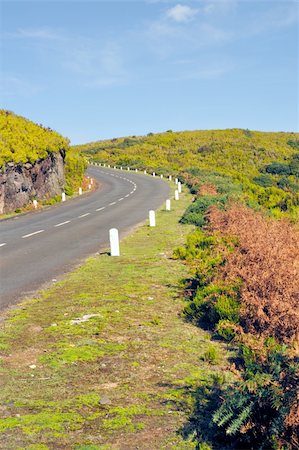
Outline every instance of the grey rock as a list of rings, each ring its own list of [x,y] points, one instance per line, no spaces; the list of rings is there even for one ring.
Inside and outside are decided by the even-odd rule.
[[[22,208],[34,199],[40,200],[49,199],[62,193],[65,183],[64,164],[65,152],[61,151],[57,153],[49,153],[49,157],[37,161],[33,164],[27,163],[23,165],[10,163],[7,164],[4,171],[0,175],[0,214],[12,212],[18,208]]]

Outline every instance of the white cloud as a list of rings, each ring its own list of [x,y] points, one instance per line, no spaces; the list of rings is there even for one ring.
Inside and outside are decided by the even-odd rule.
[[[198,10],[190,7],[186,5],[177,4],[177,5],[167,10],[166,15],[169,18],[175,21],[176,22],[187,22],[194,18],[194,17],[198,12]]]

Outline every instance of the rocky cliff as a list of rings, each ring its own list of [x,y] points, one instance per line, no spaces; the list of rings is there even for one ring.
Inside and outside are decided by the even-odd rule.
[[[48,157],[38,160],[32,164],[28,163],[24,164],[7,163],[0,173],[0,214],[11,212],[26,205],[34,199],[47,199],[55,196],[61,194],[65,183],[64,165],[65,151],[62,150],[56,153],[49,153]]]

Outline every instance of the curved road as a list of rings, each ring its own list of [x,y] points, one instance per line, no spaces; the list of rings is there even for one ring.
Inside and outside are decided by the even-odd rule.
[[[146,219],[149,210],[158,208],[169,195],[169,186],[163,180],[130,172],[96,167],[89,167],[88,174],[100,183],[100,189],[92,193],[78,197],[57,205],[46,210],[1,221],[0,248],[0,310],[31,294],[44,284],[68,271],[88,256],[108,246],[108,232],[110,228],[115,227],[119,229],[121,236],[128,232],[132,227]]]

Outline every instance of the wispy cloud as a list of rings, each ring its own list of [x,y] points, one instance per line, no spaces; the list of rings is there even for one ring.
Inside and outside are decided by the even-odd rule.
[[[5,75],[1,74],[0,77],[0,97],[4,98],[7,97],[12,97],[16,96],[26,98],[30,98],[38,94],[45,89],[43,87],[32,82],[28,81],[21,77]]]
[[[94,38],[88,38],[78,35],[73,36],[66,34],[63,30],[59,30],[47,27],[39,28],[22,28],[13,33],[6,35],[6,38],[15,39],[21,39],[30,41],[39,52],[41,60],[46,61],[48,53],[51,52],[51,61],[55,63],[57,68],[70,73],[73,75],[72,81],[76,82],[83,86],[91,86],[98,87],[125,83],[128,78],[128,74],[125,68],[121,47],[118,43],[111,40],[103,39],[100,41]]]
[[[188,22],[194,18],[198,12],[198,10],[186,5],[185,5],[178,4],[173,7],[167,10],[166,12],[166,16],[176,22]]]

